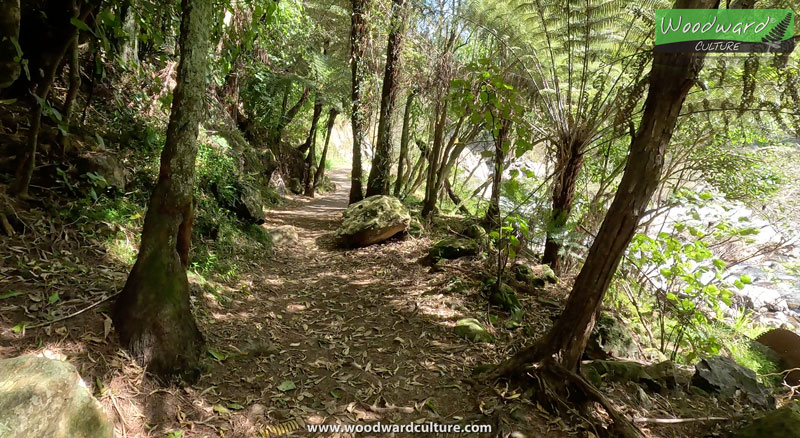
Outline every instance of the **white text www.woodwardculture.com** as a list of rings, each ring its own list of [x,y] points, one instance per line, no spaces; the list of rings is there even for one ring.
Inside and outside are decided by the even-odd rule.
[[[370,424],[342,425],[307,425],[307,431],[313,433],[423,433],[489,433],[493,430],[491,425],[469,425],[449,424],[427,423],[418,424],[414,423],[402,424],[382,424],[379,422]]]

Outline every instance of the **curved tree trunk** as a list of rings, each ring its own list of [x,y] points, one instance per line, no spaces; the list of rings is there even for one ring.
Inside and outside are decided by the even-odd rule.
[[[363,199],[361,150],[365,133],[364,116],[364,109],[362,99],[362,87],[363,83],[362,58],[364,54],[367,32],[364,14],[368,4],[368,0],[352,0],[351,31],[350,35],[351,59],[352,108],[351,121],[353,137],[351,180],[351,186],[349,196],[349,203],[354,203]]]
[[[377,142],[369,177],[366,196],[379,195],[388,195],[390,190],[390,173],[392,154],[392,139],[393,119],[396,91],[396,84],[399,73],[400,56],[405,32],[405,19],[406,13],[405,0],[393,0],[393,11],[390,25],[391,29],[388,38],[385,69],[381,95],[380,114],[377,131]]]
[[[319,164],[314,175],[313,187],[315,188],[319,186],[323,181],[326,168],[326,160],[331,136],[335,121],[339,113],[338,109],[332,106],[329,111],[327,123],[325,141],[321,155]]]
[[[395,197],[399,197],[405,182],[405,168],[409,153],[408,149],[411,125],[411,110],[416,91],[412,91],[407,97],[405,105],[402,129],[400,145],[400,149],[397,173],[393,194]]]
[[[317,127],[322,110],[322,103],[318,95],[314,104],[311,127],[305,143],[305,147],[308,151],[305,162],[304,189],[304,195],[314,197],[314,190],[313,179],[316,172],[316,149]]]
[[[21,71],[21,66],[18,57],[17,49],[14,42],[18,42],[20,29],[20,4],[19,0],[0,0],[0,90],[7,88],[18,78]]]
[[[551,215],[548,227],[542,263],[550,265],[556,274],[560,274],[562,254],[560,253],[563,245],[563,238],[566,226],[573,207],[577,179],[583,163],[584,143],[577,140],[572,140],[559,145],[559,151],[556,163],[556,169],[555,182],[552,194],[552,206]]]
[[[198,377],[198,363],[204,342],[190,311],[189,288],[186,271],[193,219],[193,192],[197,149],[198,123],[203,114],[210,27],[213,7],[210,0],[182,0],[182,17],[180,39],[180,62],[165,145],[162,152],[159,177],[150,199],[145,219],[138,258],[116,303],[113,319],[122,344],[151,372],[164,378],[178,375],[189,380]]]
[[[521,351],[498,367],[492,374],[496,376],[522,373],[528,364],[553,356],[562,367],[572,371],[577,369],[603,299],[619,263],[659,182],[666,148],[672,136],[681,107],[703,64],[704,54],[670,53],[655,52],[649,82],[649,89],[640,125],[632,141],[625,171],[613,201],[590,249],[583,267],[576,279],[564,310],[554,326],[539,342]],[[717,8],[719,0],[676,0],[675,9]]]

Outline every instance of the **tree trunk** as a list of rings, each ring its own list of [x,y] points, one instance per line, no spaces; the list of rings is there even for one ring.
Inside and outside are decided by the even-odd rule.
[[[382,88],[376,148],[369,177],[366,196],[388,195],[390,191],[390,172],[392,156],[392,141],[393,119],[396,91],[396,84],[399,73],[400,56],[405,32],[405,21],[406,13],[405,0],[393,0],[393,11],[390,25],[391,29],[388,38],[385,69]]]
[[[18,78],[21,71],[21,66],[18,57],[17,50],[14,43],[18,42],[20,29],[20,4],[19,0],[0,0],[0,90],[7,88]]]
[[[459,211],[466,216],[470,216],[471,214],[469,210],[463,205],[463,201],[460,198],[454,191],[449,181],[450,180],[444,180],[444,187],[449,197]]]
[[[400,150],[397,174],[393,193],[395,197],[399,197],[404,184],[405,172],[405,167],[409,154],[408,149],[411,125],[411,112],[413,101],[416,91],[412,91],[407,97],[405,105],[402,129],[400,145]]]
[[[349,196],[349,204],[355,203],[363,199],[361,150],[365,133],[364,116],[364,109],[362,101],[363,70],[362,63],[362,58],[364,54],[367,34],[367,30],[364,15],[369,0],[352,0],[351,31],[350,35],[351,61],[352,107],[351,122],[353,137],[353,149],[351,176],[351,186]]]
[[[326,130],[326,134],[324,146],[321,154],[320,161],[314,176],[313,188],[317,188],[323,181],[326,168],[326,160],[331,136],[335,121],[339,113],[338,109],[332,106],[329,111]]]
[[[656,53],[650,75],[648,94],[639,128],[632,140],[626,168],[615,197],[590,249],[583,267],[576,279],[562,315],[551,329],[539,342],[521,351],[498,367],[492,374],[497,376],[522,373],[527,364],[553,356],[567,370],[576,370],[595,322],[595,318],[617,267],[658,184],[664,160],[665,150],[672,136],[681,107],[703,64],[704,53]],[[676,0],[675,9],[718,8],[718,0]]]
[[[584,142],[572,139],[560,144],[556,164],[556,173],[552,196],[552,210],[548,227],[542,263],[550,265],[556,274],[560,274],[562,257],[560,253],[563,243],[564,232],[573,206],[577,178],[583,164]]]
[[[113,319],[122,344],[151,372],[165,378],[180,374],[187,381],[198,377],[198,363],[204,342],[190,310],[189,287],[186,272],[193,220],[193,192],[197,149],[198,121],[205,115],[203,100],[206,90],[206,78],[211,20],[213,6],[210,0],[182,0],[182,16],[180,38],[180,61],[165,146],[162,152],[159,177],[150,199],[145,219],[138,258],[116,303]]]
[[[439,167],[441,159],[443,138],[448,109],[448,103],[446,95],[437,102],[437,110],[435,113],[438,117],[435,124],[433,145],[428,160],[428,169],[426,181],[426,192],[421,213],[422,217],[427,219],[435,210],[438,197],[439,187],[437,187],[437,179]]]
[[[45,68],[44,76],[38,81],[32,102],[31,125],[28,137],[28,146],[24,153],[18,158],[15,176],[9,188],[9,193],[21,198],[27,198],[29,186],[33,175],[38,144],[38,138],[41,126],[41,120],[44,106],[55,78],[56,72],[74,36],[77,32],[77,28],[69,24],[70,33],[65,41],[60,41],[60,46],[53,51],[54,56],[47,58],[50,63]],[[79,9],[76,0],[72,0],[71,4],[72,14],[69,18],[63,17],[68,23],[70,18],[75,18],[79,17]],[[63,22],[59,24],[66,26]]]
[[[131,64],[138,65],[138,40],[139,26],[135,10],[135,0],[129,0],[124,3],[122,13],[122,29],[125,34],[122,38],[120,50],[120,55],[121,59],[125,65]]]
[[[313,179],[316,172],[316,149],[317,127],[322,110],[322,102],[317,95],[317,97],[314,104],[311,127],[307,138],[305,144],[308,151],[305,162],[304,189],[304,195],[313,197],[314,191]]]
[[[275,127],[271,135],[270,146],[276,148],[275,150],[280,150],[280,143],[282,139],[284,129],[293,121],[308,98],[310,93],[310,88],[305,88],[300,98],[288,111],[282,112],[279,122]],[[291,88],[289,89],[284,97],[284,108],[287,101],[289,92]],[[301,152],[305,152],[305,150],[301,147]]]
[[[506,152],[503,148],[508,136],[511,126],[511,122],[507,120],[503,120],[495,140],[494,171],[492,175],[492,181],[490,202],[483,221],[487,229],[496,230],[500,224],[500,206],[501,184]]]

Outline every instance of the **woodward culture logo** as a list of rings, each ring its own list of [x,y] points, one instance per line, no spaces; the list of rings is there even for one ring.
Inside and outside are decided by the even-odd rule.
[[[655,48],[656,52],[713,52],[717,53],[736,52],[767,52],[788,53],[794,49],[794,36],[795,28],[793,11],[789,9],[724,10],[708,9],[660,9],[656,11]]]

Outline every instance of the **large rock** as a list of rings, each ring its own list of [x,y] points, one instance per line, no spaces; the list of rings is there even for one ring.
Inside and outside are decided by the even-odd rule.
[[[756,341],[772,350],[779,356],[783,370],[794,369],[800,368],[800,336],[793,332],[785,329],[773,329],[759,336]],[[787,374],[786,381],[792,385],[796,385],[800,384],[800,371],[796,370]]]
[[[113,429],[101,407],[83,383],[74,366],[66,362],[28,355],[9,359],[0,360],[0,437],[93,438],[112,438]]]
[[[530,266],[526,264],[517,263],[512,266],[512,272],[515,276],[516,280],[521,282],[531,287],[542,287],[548,284],[554,284],[558,282],[558,278],[550,267],[547,265],[542,264],[534,266]]]
[[[382,242],[398,234],[407,230],[411,221],[411,217],[408,211],[398,199],[390,196],[376,195],[350,205],[344,213],[342,222],[335,235],[341,245],[349,247],[363,247]]]
[[[677,368],[673,362],[667,361],[651,365],[646,365],[636,362],[595,360],[581,366],[581,372],[594,383],[601,379],[616,382],[625,382],[629,381],[645,385],[650,391],[658,392],[666,388],[674,388],[677,384]]]
[[[776,410],[768,413],[743,428],[734,434],[733,438],[800,438],[800,404],[797,402],[792,402]]]
[[[716,356],[703,359],[695,365],[695,373],[692,378],[692,385],[711,393],[719,394],[727,398],[737,397],[737,392],[750,404],[765,409],[775,408],[775,399],[767,388],[756,380],[755,372],[741,366],[731,359],[723,356]]]
[[[112,154],[106,151],[88,151],[83,153],[77,158],[76,163],[77,171],[81,174],[93,173],[104,178],[107,186],[119,190],[124,190],[126,183],[126,170],[120,161]]]
[[[640,359],[641,357],[637,344],[630,333],[630,329],[615,317],[606,313],[601,313],[591,334],[586,350],[586,355],[591,359],[606,359],[610,357],[634,359]]]
[[[240,219],[248,223],[261,224],[265,222],[266,216],[264,212],[265,202],[259,191],[251,185],[243,182],[238,181],[228,187],[222,188],[214,182],[210,187],[212,192],[220,205],[232,212]]]
[[[464,257],[477,255],[479,248],[477,242],[474,240],[455,237],[447,237],[436,242],[431,248],[429,252],[429,255],[432,261],[437,261],[441,259],[455,259]]]

